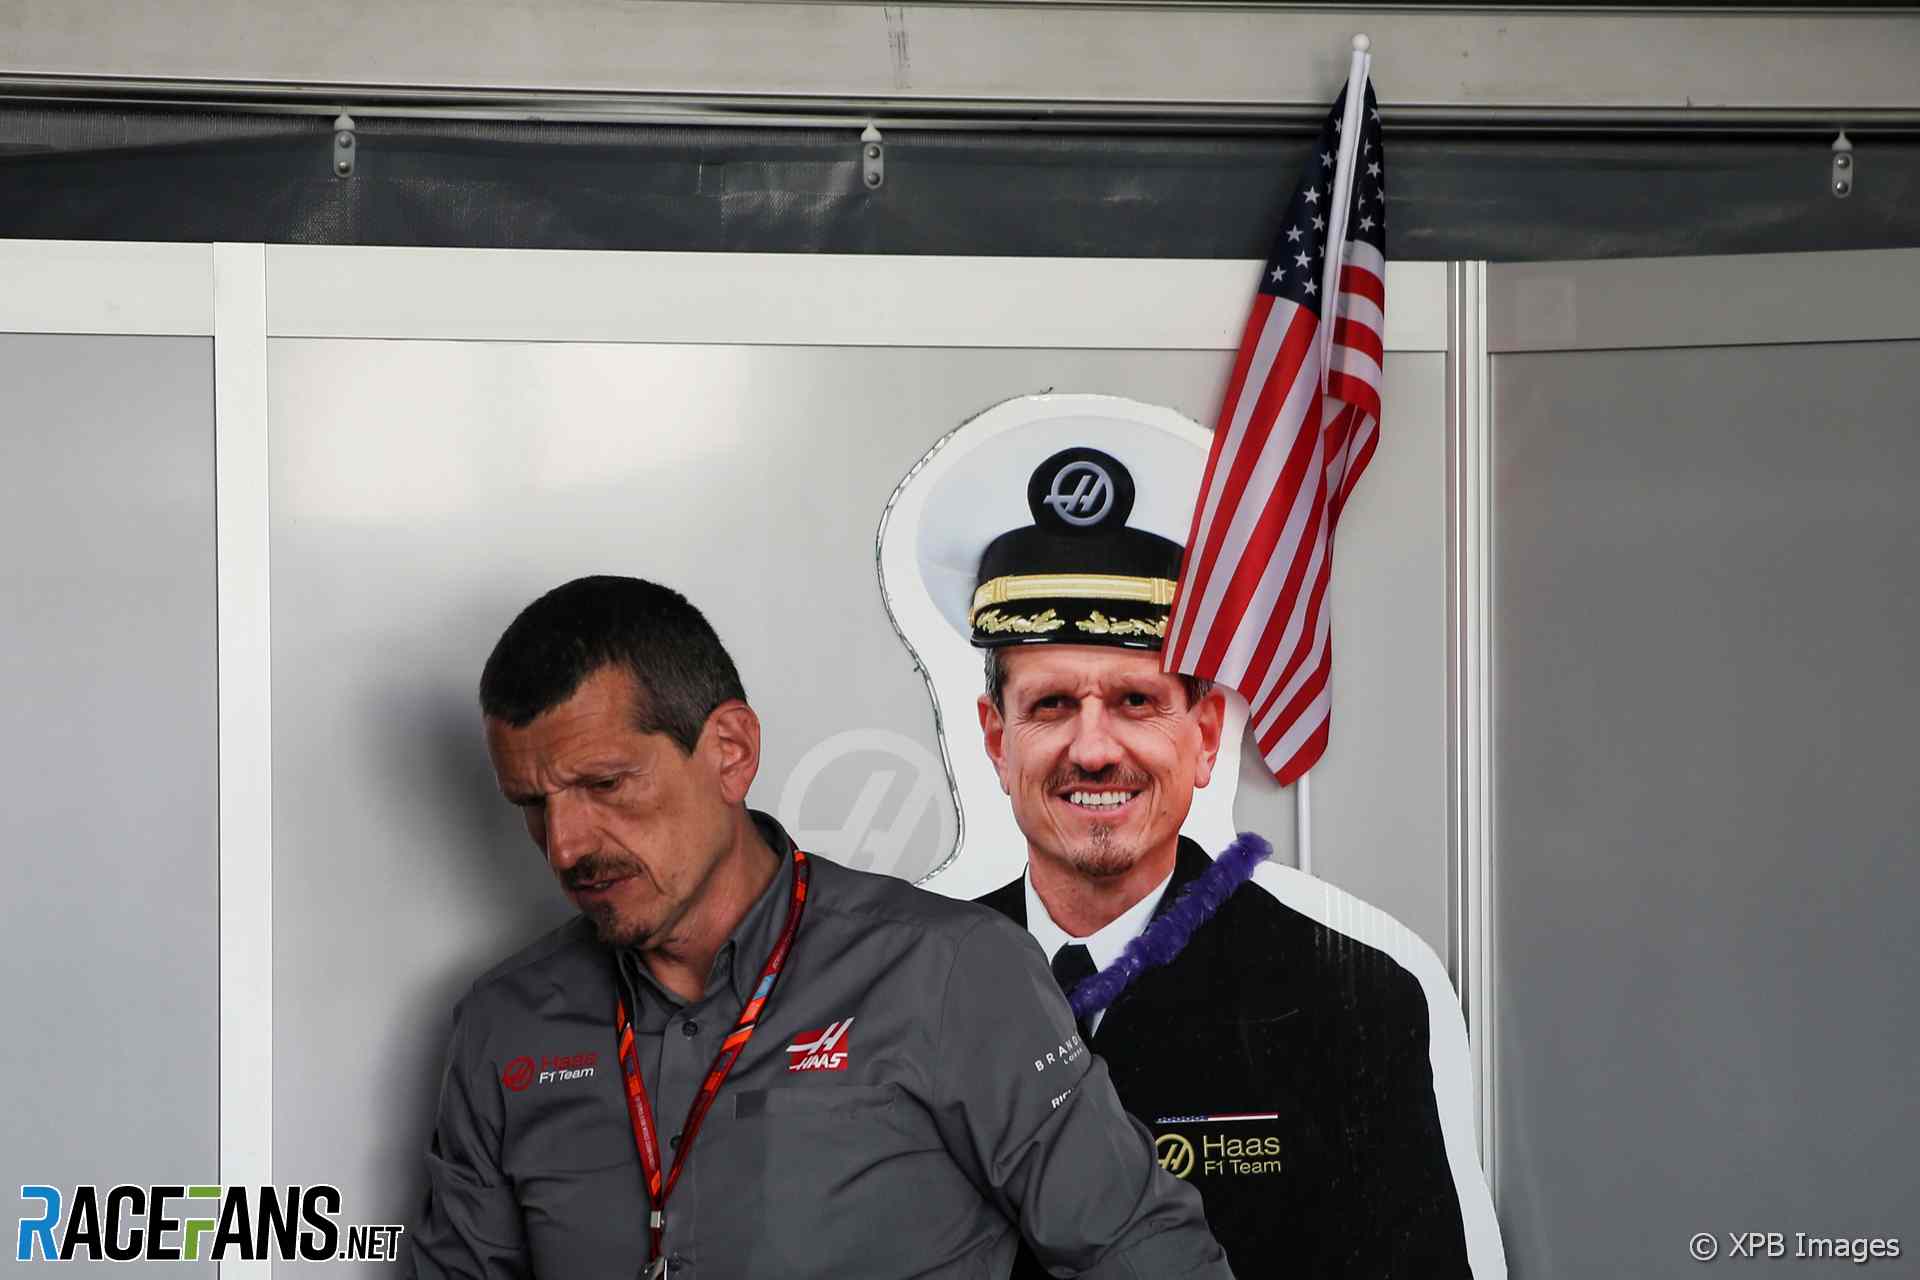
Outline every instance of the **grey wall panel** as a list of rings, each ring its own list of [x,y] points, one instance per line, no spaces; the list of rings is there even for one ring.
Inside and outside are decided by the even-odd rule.
[[[1864,251],[1857,241],[1847,251],[1751,254],[1697,259],[1678,264],[1662,259],[1504,263],[1493,269],[1497,286],[1489,296],[1488,338],[1491,351],[1505,352],[1813,343],[1920,338],[1920,313],[1913,305],[1914,281],[1920,278],[1920,247]]]
[[[1852,1238],[1903,1236],[1910,1271],[1920,1182],[1912,1152],[1920,1133],[1913,1064],[1920,1055],[1920,935],[1911,918],[1920,890],[1920,800],[1909,749],[1920,706],[1920,598],[1911,590],[1920,558],[1920,342],[1506,355],[1495,357],[1496,918],[1499,961],[1497,1201],[1518,1280],[1696,1275],[1687,1251],[1691,1234],[1750,1230],[1783,1232],[1786,1258],[1729,1261],[1745,1275],[1856,1275],[1854,1263],[1796,1260],[1794,1232]],[[1689,288],[1685,264],[1676,264],[1667,288]]]
[[[0,702],[7,727],[0,754],[9,797],[0,820],[8,883],[0,902],[0,1076],[16,1094],[0,1116],[0,1185],[213,1180],[218,1177],[217,1098],[218,974],[213,394],[211,341],[185,338],[0,334]]]
[[[1330,597],[1336,622],[1331,641],[1336,708],[1326,753],[1312,774],[1314,872],[1396,916],[1444,957],[1448,954],[1446,818],[1447,653],[1444,354],[1396,353],[1389,356],[1381,446],[1340,519]]]
[[[346,1190],[348,1221],[412,1221],[422,1188],[424,1150],[451,1005],[477,974],[570,912],[514,814],[494,791],[473,694],[484,656],[518,607],[569,576],[598,571],[645,573],[685,587],[732,648],[765,725],[763,766],[751,802],[774,810],[817,748],[831,756],[800,814],[830,830],[874,771],[920,768],[909,753],[834,749],[897,734],[930,758],[934,741],[929,697],[883,613],[874,570],[875,527],[891,489],[937,437],[991,403],[1032,390],[1096,389],[1169,405],[1205,422],[1215,409],[1229,365],[1225,353],[274,339],[271,343],[275,860],[275,1178],[335,1181]],[[1325,828],[1316,868],[1445,945],[1442,645],[1432,652],[1431,786],[1383,784],[1373,737],[1395,728],[1370,712],[1334,728],[1345,763],[1326,762],[1327,792],[1370,810]],[[1442,571],[1444,490],[1437,470],[1413,514],[1396,504],[1440,445],[1439,356],[1394,357],[1387,388],[1419,444],[1387,438],[1350,514],[1342,562],[1356,568],[1431,531],[1436,584]],[[1292,799],[1252,769],[1243,771],[1236,817],[1291,849]],[[1371,664],[1420,642],[1416,625],[1393,640],[1342,647],[1335,682],[1369,684]],[[942,799],[917,814],[899,871],[914,872],[952,818]],[[904,776],[885,795],[876,822],[899,823],[909,786]],[[1362,508],[1406,537],[1361,535]],[[1400,807],[1432,804],[1421,838]],[[972,724],[957,726],[955,751],[980,750]]]
[[[213,4],[158,0],[131,7],[108,0],[8,0],[0,9],[11,39],[0,74],[22,81],[136,81],[141,95],[237,83],[322,104],[476,98],[538,104],[546,115],[638,98],[763,102],[793,112],[850,100],[878,107],[1037,101],[1065,109],[1169,104],[1223,110],[1300,105],[1315,112],[1337,92],[1351,34],[1368,30],[1397,107],[1439,109],[1506,108],[1523,120],[1574,107],[1602,114],[1653,110],[1676,116],[1745,107],[1847,120],[1848,113],[1912,106],[1920,33],[1898,13],[1701,12],[1689,6],[1641,6],[1626,14],[1598,6],[1376,5],[1136,3],[716,3],[711,0],[550,0],[535,11],[513,0],[417,0],[401,6],[353,0],[326,11],[292,0]]]

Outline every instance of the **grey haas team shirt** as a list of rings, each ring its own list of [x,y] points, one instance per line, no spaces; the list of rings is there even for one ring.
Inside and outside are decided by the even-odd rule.
[[[814,857],[802,925],[762,1021],[709,1112],[666,1210],[664,1251],[675,1280],[775,1280],[1008,1276],[1020,1233],[1054,1274],[1144,1280],[1232,1278],[1193,1189],[1158,1168],[1148,1133],[1122,1111],[1103,1065],[1082,1043],[1044,958],[1026,931],[994,912]],[[705,1072],[746,1001],[785,920],[793,876],[792,843],[769,817],[753,815],[783,865],[716,958],[703,998],[688,1003],[656,984],[636,955],[600,944],[586,918],[571,921],[484,975],[458,1007],[430,1154],[428,1202],[412,1237],[411,1274],[425,1277],[635,1278],[646,1264],[648,1200],[625,1100],[613,1029],[616,994],[625,994],[634,1018],[638,1061],[670,1167],[681,1128]]]

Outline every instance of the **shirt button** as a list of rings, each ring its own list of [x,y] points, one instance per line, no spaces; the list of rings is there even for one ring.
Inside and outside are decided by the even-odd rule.
[[[676,1134],[670,1138],[670,1148],[677,1149],[681,1142],[682,1135]]]
[[[695,1037],[698,1033],[698,1023],[690,1020],[682,1023],[682,1032],[684,1037],[689,1038]]]

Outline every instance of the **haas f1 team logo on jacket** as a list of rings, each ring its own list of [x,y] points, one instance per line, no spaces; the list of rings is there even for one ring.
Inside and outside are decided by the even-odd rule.
[[[790,1072],[815,1071],[842,1071],[847,1069],[850,1053],[847,1039],[854,1017],[835,1022],[822,1030],[801,1032],[795,1042],[788,1046]]]
[[[531,1086],[592,1077],[596,1074],[597,1052],[582,1052],[570,1055],[542,1055],[537,1061],[532,1056],[521,1056],[512,1060],[502,1072],[501,1081],[511,1092],[522,1092]]]

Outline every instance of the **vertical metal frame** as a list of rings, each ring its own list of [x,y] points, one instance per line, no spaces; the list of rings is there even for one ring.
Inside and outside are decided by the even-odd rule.
[[[218,677],[219,953],[219,1174],[222,1185],[271,1184],[273,1115],[272,780],[271,771],[268,412],[266,321],[266,257],[264,245],[221,244],[213,246],[212,277],[214,343]],[[223,1275],[265,1277],[272,1265],[264,1261],[220,1263]]]
[[[1447,365],[1448,425],[1448,725],[1450,938],[1448,965],[1464,1006],[1472,1055],[1477,1141],[1489,1188],[1495,1188],[1496,1057],[1492,727],[1492,551],[1491,396],[1486,262],[1473,261],[1448,264],[1449,335]]]

